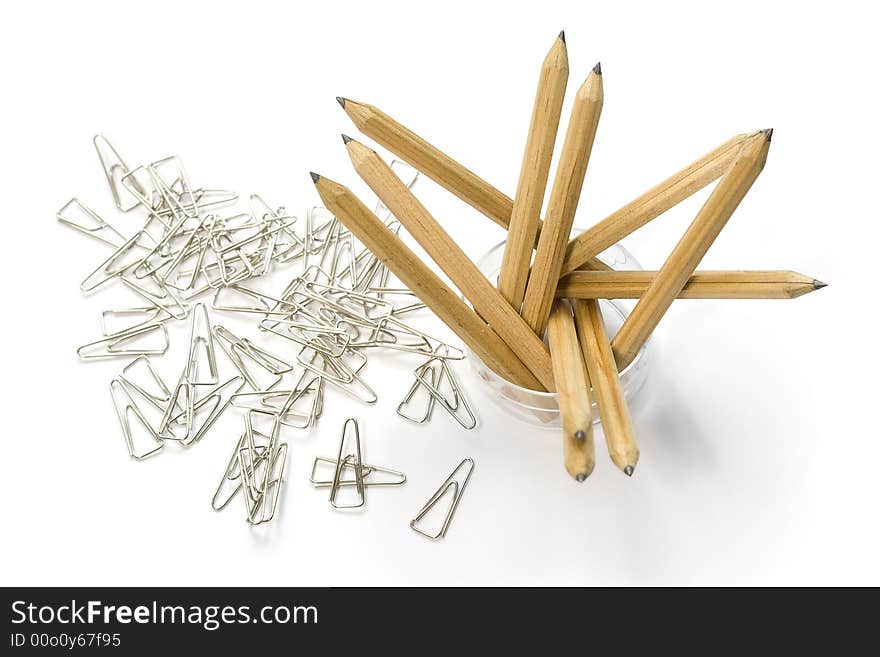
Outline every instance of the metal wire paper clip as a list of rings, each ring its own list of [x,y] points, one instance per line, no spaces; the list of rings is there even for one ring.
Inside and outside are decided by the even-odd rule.
[[[457,508],[474,468],[474,461],[470,458],[465,458],[452,472],[416,515],[410,523],[410,527],[415,531],[430,539],[435,540],[445,537]],[[451,489],[453,498],[447,511],[442,525],[436,533],[432,534],[420,528],[418,524],[445,495]],[[461,483],[455,478],[464,467],[467,473]]]

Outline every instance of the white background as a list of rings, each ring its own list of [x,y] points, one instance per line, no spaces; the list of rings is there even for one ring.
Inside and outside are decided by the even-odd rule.
[[[879,584],[875,312],[878,129],[876,21],[862,3],[648,3],[372,2],[345,3],[28,3],[5,8],[0,30],[4,245],[2,522],[0,581],[8,585],[678,584]],[[249,530],[239,504],[215,514],[208,503],[242,420],[232,413],[196,447],[138,464],[126,455],[106,385],[124,363],[79,363],[74,347],[98,336],[98,316],[110,297],[81,298],[77,285],[109,252],[55,222],[54,212],[74,194],[129,233],[137,220],[116,214],[91,144],[93,133],[107,134],[131,165],[179,153],[194,184],[254,192],[301,212],[319,202],[306,172],[313,168],[369,196],[351,168],[338,135],[353,129],[333,98],[338,94],[376,104],[510,194],[515,187],[539,64],[560,28],[566,29],[571,69],[568,99],[597,60],[602,60],[606,100],[576,223],[587,226],[735,133],[773,126],[774,141],[766,169],[702,264],[704,268],[800,270],[830,283],[829,288],[793,301],[677,302],[654,335],[649,382],[634,412],[642,459],[632,480],[613,468],[598,443],[596,473],[581,486],[568,479],[562,467],[559,436],[512,424],[484,397],[463,366],[457,369],[482,422],[479,431],[464,432],[439,412],[427,427],[413,427],[393,414],[414,363],[376,355],[366,371],[381,400],[371,409],[331,393],[316,431],[285,434],[291,450],[285,495],[273,525]],[[313,455],[333,453],[343,419],[351,413],[361,418],[368,461],[404,469],[410,481],[401,489],[370,489],[365,513],[336,514],[306,480]],[[433,544],[409,530],[408,521],[456,462],[473,456],[477,469],[446,540]],[[504,238],[501,229],[425,179],[416,192],[474,258]],[[706,195],[701,194],[624,241],[648,268],[659,266]],[[157,365],[169,380],[180,370],[183,326],[172,332],[173,349]]]

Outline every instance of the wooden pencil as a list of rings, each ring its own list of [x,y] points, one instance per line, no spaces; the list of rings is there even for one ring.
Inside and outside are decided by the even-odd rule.
[[[747,141],[669,256],[612,341],[612,345],[619,369],[623,370],[631,362],[673,301],[678,295],[763,168],[768,152],[772,130],[762,132],[762,138]]]
[[[605,328],[598,300],[574,300],[573,307],[577,332],[592,388],[599,411],[606,444],[610,458],[619,469],[630,477],[633,473],[639,458],[639,450],[636,443],[629,411],[622,389],[615,360]]]
[[[508,230],[508,234],[497,284],[501,294],[518,312],[521,307],[538,230],[538,226],[568,78],[568,61],[564,33],[560,33],[543,62],[530,123]]]
[[[593,471],[595,463],[595,453],[589,379],[570,308],[566,301],[558,300],[552,306],[547,329],[563,432],[563,457],[564,465],[569,474],[579,482],[583,482]]]
[[[590,269],[595,269],[595,256],[720,177],[729,166],[747,139],[760,137],[760,132],[736,135],[583,232],[569,241],[561,273],[566,274],[591,263]]]
[[[514,309],[439,223],[376,152],[356,140],[343,135],[343,140],[354,167],[359,175],[468,300],[476,311],[508,345],[545,388],[552,389],[553,375],[549,352],[541,339],[537,337]]]
[[[512,199],[376,107],[337,96],[337,100],[359,131],[366,135],[417,169],[449,191],[503,227],[508,228],[513,205]]]
[[[431,270],[346,187],[315,173],[311,173],[312,179],[326,207],[415,294],[490,368],[505,379],[524,387],[541,390],[543,386],[513,352],[507,344]]]
[[[528,280],[522,308],[522,316],[536,334],[543,335],[558,281],[566,248],[580,196],[603,103],[603,90],[601,68],[598,63],[577,92],[549,199],[544,225],[539,237],[534,260]]]
[[[678,295],[677,299],[793,299],[827,286],[821,281],[793,271],[776,270],[756,271],[725,271],[704,270],[693,273]],[[658,271],[583,271],[577,270],[561,278],[556,291],[557,298],[583,299],[636,299],[642,297],[657,276]]]

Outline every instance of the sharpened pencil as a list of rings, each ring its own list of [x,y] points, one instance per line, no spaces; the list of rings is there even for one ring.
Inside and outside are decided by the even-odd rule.
[[[555,293],[565,252],[582,188],[602,108],[604,98],[601,69],[598,63],[577,92],[553,183],[544,224],[538,242],[534,260],[528,280],[522,308],[522,316],[536,334],[543,335]]]
[[[693,274],[679,293],[676,299],[793,299],[822,288],[827,285],[816,279],[796,272],[780,270],[754,271],[728,271],[700,270]],[[574,271],[560,279],[556,292],[556,298],[583,299],[637,299],[643,296],[658,274],[658,271]]]
[[[566,274],[590,264],[589,269],[595,269],[596,256],[628,235],[719,178],[729,166],[747,140],[760,138],[761,132],[735,135],[730,139],[584,231],[569,241],[561,273]]]
[[[374,106],[338,96],[337,100],[358,130],[392,152],[458,197],[506,229],[509,225],[513,202],[510,198],[419,136]]]
[[[629,411],[620,382],[618,371],[606,331],[598,301],[590,299],[573,301],[573,307],[576,327],[583,355],[598,408],[609,456],[616,466],[628,476],[632,476],[639,458],[639,450],[636,443]]]
[[[513,205],[501,267],[497,283],[499,292],[517,312],[521,307],[540,221],[540,216],[568,79],[568,61],[564,35],[560,34],[543,61]]]
[[[579,482],[584,481],[593,471],[595,464],[595,452],[592,419],[592,404],[590,396],[590,382],[571,311],[566,301],[558,300],[553,305],[548,322],[548,335],[563,432],[563,462],[568,473]]]

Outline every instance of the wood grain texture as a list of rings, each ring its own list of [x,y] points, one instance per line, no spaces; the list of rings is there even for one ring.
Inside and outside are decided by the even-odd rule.
[[[521,306],[531,263],[532,252],[536,242],[541,212],[567,84],[569,68],[565,42],[561,35],[556,40],[544,60],[542,65],[508,230],[508,234],[498,280],[498,290],[518,313]]]
[[[704,270],[695,272],[688,280],[676,299],[792,299],[822,288],[825,284],[811,277],[792,271],[779,270],[743,271]],[[657,276],[658,271],[574,271],[560,279],[556,292],[557,298],[581,299],[636,299],[642,297]]]
[[[694,219],[661,268],[645,293],[640,299],[613,339],[612,344],[618,367],[622,370],[631,362],[696,269],[700,262],[760,173],[765,163],[769,147],[771,131],[766,131],[761,138],[747,141]]]
[[[346,113],[360,131],[423,173],[449,191],[506,229],[509,225],[513,204],[513,200],[482,179],[474,173],[374,106],[347,99],[339,99]]]
[[[544,388],[503,340],[432,271],[347,188],[322,176],[313,173],[315,186],[326,207],[424,303],[489,367],[502,377],[521,386],[539,390]]]
[[[639,453],[629,411],[620,382],[615,360],[604,325],[598,301],[591,299],[573,301],[573,307],[577,332],[593,391],[599,411],[608,452],[613,463],[628,476],[632,475],[639,459]]]
[[[544,224],[538,242],[533,265],[528,280],[522,308],[522,316],[537,335],[543,335],[552,304],[576,210],[579,200],[601,112],[604,97],[601,71],[597,65],[577,92],[553,183]]]
[[[582,267],[600,253],[720,177],[729,166],[746,140],[760,136],[760,132],[735,136],[671,176],[569,241],[561,273],[566,274]]]
[[[548,335],[563,432],[563,462],[568,473],[578,481],[582,481],[592,473],[595,465],[595,452],[591,410],[590,383],[570,308],[565,301],[558,300],[553,305],[548,322]]]
[[[385,205],[470,302],[475,310],[507,344],[545,388],[553,389],[553,374],[548,349],[473,262],[455,241],[377,153],[354,139],[345,136],[346,148],[356,171]]]

